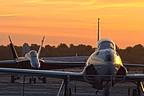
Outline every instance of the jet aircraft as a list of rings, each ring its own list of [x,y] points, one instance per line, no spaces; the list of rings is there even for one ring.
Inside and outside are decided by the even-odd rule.
[[[135,93],[133,92],[132,96],[141,96],[141,95],[140,91],[144,92],[143,84],[142,81],[144,81],[144,74],[129,74],[126,68],[123,64],[119,54],[116,51],[116,46],[114,42],[110,39],[106,38],[100,39],[100,32],[98,29],[98,39],[97,48],[95,52],[89,57],[82,72],[78,73],[79,72],[69,72],[59,71],[41,70],[22,69],[10,68],[0,68],[0,72],[14,73],[25,74],[39,75],[51,77],[55,78],[59,78],[64,79],[65,89],[65,96],[70,96],[69,84],[70,80],[77,80],[86,82],[91,84],[94,89],[95,87],[97,93],[99,89],[100,90],[103,90],[103,92],[102,96],[110,96],[109,89],[111,84],[111,87],[114,87],[115,84],[121,82],[132,82],[136,84],[137,88]],[[98,20],[98,27],[99,25],[99,18]],[[57,96],[59,96],[58,94]]]
[[[14,60],[4,60],[0,61],[0,67],[9,68],[13,68],[28,69],[37,69],[44,70],[66,68],[76,67],[80,67],[84,65],[84,62],[67,62],[59,61],[45,60],[40,58],[40,55],[43,43],[44,43],[45,35],[42,39],[41,44],[39,48],[38,52],[35,50],[30,50],[30,49],[27,43],[24,43],[22,50],[22,56],[24,57],[19,57],[16,51],[16,49],[15,49],[11,39],[9,35],[10,46]],[[15,76],[11,76],[11,82],[16,82],[14,81],[18,79],[21,77]],[[31,80],[35,82],[36,82],[36,79],[34,78],[30,78],[30,83],[31,81]],[[46,78],[42,78],[43,82],[46,82]]]

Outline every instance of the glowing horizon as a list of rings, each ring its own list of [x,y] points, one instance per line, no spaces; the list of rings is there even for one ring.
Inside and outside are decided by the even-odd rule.
[[[125,1],[117,0],[118,1],[112,0],[82,0],[84,1],[78,0],[52,0],[54,1],[48,0],[17,0],[13,1],[9,0],[2,0],[0,3],[0,41],[0,45],[5,45],[10,44],[7,37],[9,34],[12,38],[15,45],[21,45],[25,42],[28,42],[30,44],[34,43],[39,44],[43,36],[46,36],[45,45],[56,45],[56,46],[60,43],[72,44],[76,45],[81,44],[90,45],[95,47],[96,43],[97,27],[97,18],[101,18],[100,23],[101,37],[111,38],[120,48],[125,48],[129,46],[133,46],[139,44],[144,45],[144,29],[143,24],[144,26],[144,20],[143,18],[144,14],[143,9],[144,11],[144,1],[139,1],[129,0]]]

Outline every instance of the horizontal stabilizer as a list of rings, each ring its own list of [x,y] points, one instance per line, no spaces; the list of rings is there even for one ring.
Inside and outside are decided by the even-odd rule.
[[[98,18],[98,32],[97,43],[100,39],[100,18]]]

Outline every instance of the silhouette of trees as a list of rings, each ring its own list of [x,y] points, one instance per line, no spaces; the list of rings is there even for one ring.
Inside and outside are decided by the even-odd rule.
[[[87,45],[88,46],[81,44],[76,46],[72,44],[69,45],[69,46],[63,43],[60,43],[57,47],[53,46],[47,45],[43,48],[41,55],[41,57],[50,57],[65,56],[75,56],[76,54],[80,56],[89,56],[93,51],[94,53],[94,48],[91,47],[93,46]]]
[[[56,57],[61,56],[59,57],[66,56],[75,56],[77,54],[79,56],[90,56],[95,50],[96,49],[91,47],[93,46],[81,44],[77,45],[71,44],[69,46],[64,43],[61,43],[57,46],[53,46],[47,45],[43,47],[42,48],[40,56],[43,57]],[[117,45],[116,48],[121,57],[123,61],[128,61],[130,63],[140,63],[144,64],[144,48],[141,44],[137,44],[139,45],[136,45],[132,47],[130,46],[125,49],[120,49]],[[0,60],[14,59],[12,57],[11,49],[10,51],[10,47],[8,44],[7,46],[1,45],[0,48]],[[18,56],[21,56],[22,50],[22,46],[15,46],[15,48],[18,54]],[[38,51],[40,46],[36,44],[31,44],[30,49],[33,50],[34,50]]]
[[[40,56],[43,57],[49,57],[49,56],[53,57],[57,54],[55,54],[56,47],[54,46],[46,45],[45,48],[42,48]]]
[[[137,44],[139,45],[136,45],[133,47],[130,46],[125,49],[119,49],[118,52],[122,58],[122,60],[127,61],[130,63],[143,63],[144,65],[144,48],[141,44]]]
[[[31,44],[30,49],[33,50],[38,50],[39,49],[39,45],[35,44]]]
[[[0,58],[1,60],[8,59],[13,59],[11,57],[12,55],[10,53],[9,46],[5,46],[1,45],[0,48]]]

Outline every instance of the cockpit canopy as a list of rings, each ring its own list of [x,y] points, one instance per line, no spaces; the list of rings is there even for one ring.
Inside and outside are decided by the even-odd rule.
[[[115,50],[115,44],[112,40],[104,38],[105,39],[100,40],[98,43],[98,48],[99,50],[106,49],[111,49]]]
[[[110,42],[106,41],[102,42],[98,47],[101,51],[101,49],[108,49],[106,48],[114,49],[114,45]]]
[[[30,51],[30,56],[33,57],[37,57],[37,52],[35,50],[31,50],[33,51]]]

